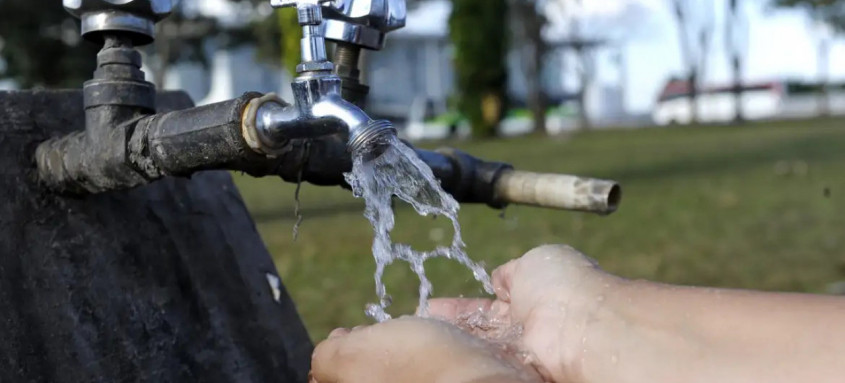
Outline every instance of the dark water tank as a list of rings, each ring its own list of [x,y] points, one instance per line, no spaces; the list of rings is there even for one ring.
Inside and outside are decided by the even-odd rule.
[[[48,138],[84,128],[83,105],[81,91],[31,91],[22,92],[0,92],[0,382],[306,382],[312,344],[289,296],[281,285],[275,292],[269,282],[278,274],[231,179],[227,172],[203,172],[190,179],[167,179],[134,190],[81,197],[60,196],[42,189],[34,178],[33,154],[37,144]],[[166,93],[159,96],[159,112],[192,107],[190,99],[182,93]]]

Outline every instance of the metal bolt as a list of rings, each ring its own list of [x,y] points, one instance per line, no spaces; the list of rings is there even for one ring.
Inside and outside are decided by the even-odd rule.
[[[63,0],[64,8],[72,15],[81,20],[81,33],[85,38],[102,43],[102,33],[124,32],[129,34],[135,45],[143,45],[153,41],[155,23],[166,17],[173,11],[176,0]]]

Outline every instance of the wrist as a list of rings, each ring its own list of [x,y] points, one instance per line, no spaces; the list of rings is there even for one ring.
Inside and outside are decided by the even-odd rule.
[[[514,355],[481,339],[472,338],[473,347],[457,352],[446,351],[440,354],[439,362],[434,363],[430,366],[428,378],[423,381],[442,383],[465,382],[470,383],[523,382],[537,383],[541,382],[537,373],[533,368],[525,364]]]
[[[523,376],[511,374],[497,374],[494,375],[483,377],[473,380],[466,382],[469,383],[539,383],[542,381],[536,378],[531,378]]]
[[[480,360],[474,363],[461,364],[450,369],[446,370],[440,370],[437,377],[428,381],[440,383],[452,383],[456,382],[469,383],[539,383],[541,381],[535,372],[528,369],[531,367],[513,365],[496,358],[492,358],[485,360]]]
[[[563,324],[560,330],[559,343],[566,346],[562,349],[559,374],[552,374],[556,381],[581,382],[598,382],[605,381],[596,378],[615,368],[608,368],[618,363],[619,359],[617,342],[625,338],[629,326],[637,326],[626,319],[639,282],[632,281],[599,271],[592,279],[579,286],[578,301],[569,303]]]
[[[657,379],[654,375],[645,372],[649,370],[648,363],[663,359],[686,348],[686,340],[679,338],[674,323],[667,322],[666,314],[663,309],[672,292],[663,285],[648,281],[624,279],[612,276],[596,299],[602,303],[587,311],[588,317],[581,340],[581,347],[577,355],[568,359],[570,363],[569,368],[578,374],[572,378],[572,382],[608,382],[623,383]]]

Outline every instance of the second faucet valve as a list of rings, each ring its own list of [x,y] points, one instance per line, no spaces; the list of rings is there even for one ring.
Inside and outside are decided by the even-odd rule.
[[[332,71],[334,67],[327,57],[325,40],[322,28],[323,19],[322,14],[321,3],[331,2],[333,0],[271,0],[271,6],[276,8],[293,7],[297,8],[298,20],[303,32],[303,37],[301,41],[301,62],[297,67],[297,72],[300,74],[308,72],[321,71]]]

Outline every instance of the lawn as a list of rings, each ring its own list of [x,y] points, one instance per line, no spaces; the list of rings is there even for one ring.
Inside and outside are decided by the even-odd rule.
[[[845,279],[845,128],[843,119],[750,124],[745,126],[625,130],[588,132],[566,137],[541,138],[529,137],[495,141],[445,143],[484,158],[506,161],[523,170],[568,173],[619,180],[625,191],[620,211],[608,217],[514,206],[501,213],[483,206],[464,205],[460,217],[470,256],[491,268],[544,243],[568,243],[599,260],[603,268],[623,276],[686,284],[789,291],[824,292],[829,284]],[[303,186],[301,199],[304,218],[297,242],[292,237],[295,186],[276,179],[256,179],[236,175],[236,181],[283,278],[314,340],[323,337],[334,327],[367,323],[362,307],[374,299],[371,227],[362,215],[363,204],[344,189]],[[408,207],[398,206],[394,238],[424,248],[448,241],[451,234],[445,221],[419,217]],[[480,287],[466,270],[454,263],[437,260],[427,265],[437,296],[481,295]],[[403,263],[389,267],[385,282],[394,299],[393,314],[411,313],[416,303],[417,279]]]

